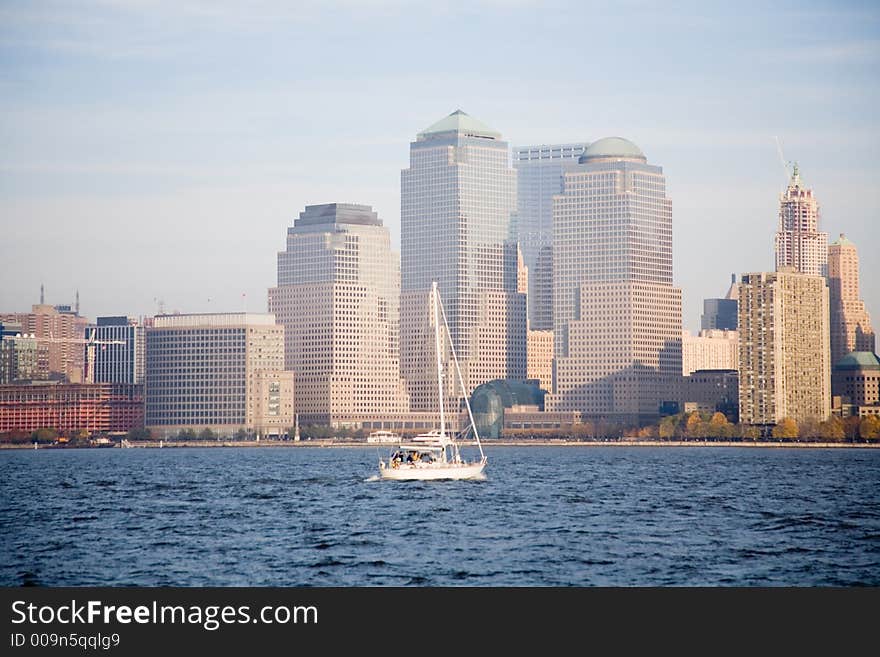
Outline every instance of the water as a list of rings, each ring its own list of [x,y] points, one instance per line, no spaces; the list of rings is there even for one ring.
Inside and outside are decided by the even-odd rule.
[[[485,482],[377,482],[377,449],[291,448],[220,449],[6,450],[0,452],[0,585],[347,586],[638,586],[748,585],[843,586],[880,585],[880,450],[602,447],[492,447]]]

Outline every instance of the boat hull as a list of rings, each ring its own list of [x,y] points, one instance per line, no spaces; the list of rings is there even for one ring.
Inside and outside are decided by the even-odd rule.
[[[402,464],[396,468],[380,464],[380,475],[381,479],[406,481],[411,480],[421,481],[432,480],[457,480],[478,479],[483,477],[483,471],[486,464],[485,460],[481,462],[467,463],[424,464],[416,465]]]

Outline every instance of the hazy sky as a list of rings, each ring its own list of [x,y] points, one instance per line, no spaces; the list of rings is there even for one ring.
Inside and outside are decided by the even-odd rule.
[[[796,160],[821,204],[820,228],[832,236],[844,231],[860,248],[862,291],[876,325],[880,323],[880,212],[880,92],[880,10],[876,3],[586,2],[361,0],[264,2],[110,0],[71,2],[0,2],[0,311],[28,311],[44,282],[47,303],[71,303],[78,287],[84,315],[154,315],[161,299],[167,312],[266,310],[266,289],[275,283],[277,251],[284,248],[286,229],[305,205],[339,201],[370,204],[380,213],[399,249],[400,170],[408,166],[408,148],[416,133],[459,107],[500,131],[512,145],[577,141],[617,135],[631,139],[665,172],[673,205],[675,284],[683,288],[685,328],[698,329],[703,298],[724,295],[731,273],[772,269],[772,242],[785,175],[774,137],[780,137],[786,160]]]

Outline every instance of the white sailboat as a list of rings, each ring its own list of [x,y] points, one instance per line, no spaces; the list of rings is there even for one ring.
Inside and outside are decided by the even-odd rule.
[[[433,308],[440,421],[440,429],[421,434],[399,444],[387,461],[379,460],[380,478],[394,480],[457,480],[482,478],[487,461],[481,445],[461,373],[438,292],[437,283],[433,281],[431,290]],[[454,435],[446,430],[446,425],[439,327],[441,316],[449,339],[453,362],[464,397],[470,423],[469,429],[472,433],[480,454],[479,460],[467,461],[463,458]]]

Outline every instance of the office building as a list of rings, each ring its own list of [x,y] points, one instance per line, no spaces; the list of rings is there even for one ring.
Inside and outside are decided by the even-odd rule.
[[[577,165],[578,159],[588,147],[587,143],[524,146],[513,148],[513,165],[517,173],[517,206],[515,236],[520,245],[526,265],[530,271],[528,305],[529,328],[533,330],[551,330],[553,326],[552,317],[552,248],[553,196],[562,192],[562,173]]]
[[[672,211],[661,166],[651,165],[638,147],[626,139],[613,137],[597,140],[586,149],[575,169],[564,173],[562,193],[554,198],[553,215],[554,344],[555,358],[554,392],[547,399],[548,411],[571,411],[623,421],[652,421],[658,416],[660,404],[668,395],[669,384],[681,377],[681,290],[672,286]]]
[[[285,362],[295,379],[294,391],[296,407],[302,422],[333,424],[338,417],[379,417],[407,412],[409,405],[405,384],[401,378],[399,354],[399,268],[397,254],[391,251],[389,231],[370,206],[340,203],[306,206],[287,233],[287,249],[278,254],[278,286],[269,290],[269,307],[285,329]]]
[[[704,299],[703,312],[701,319],[701,330],[737,330],[737,291],[736,274],[731,274],[731,284],[724,298],[718,298]]]
[[[430,321],[430,293],[432,282],[437,281],[452,342],[444,339],[441,357],[448,362],[451,347],[455,349],[467,391],[486,381],[500,378],[525,379],[527,364],[527,342],[526,295],[518,291],[518,254],[512,222],[516,209],[516,171],[510,167],[508,145],[497,131],[459,110],[422,131],[410,146],[410,165],[401,174],[401,369],[407,382],[412,411],[430,411],[438,408],[433,331]],[[456,408],[465,393],[457,383],[451,367],[445,367],[447,408]]]
[[[242,430],[262,436],[281,436],[294,424],[293,391],[293,373],[284,371],[284,328],[276,324],[274,315],[247,313],[156,316],[146,331],[145,376],[145,424],[157,438],[172,435],[186,429],[201,431],[207,428],[218,435],[230,435]]]
[[[692,335],[686,330],[682,332],[682,373],[685,377],[698,370],[738,370],[739,362],[738,332],[734,331],[710,329],[711,330],[701,330],[697,336]]]
[[[34,304],[30,313],[8,313],[0,314],[0,323],[12,322],[20,325],[23,334],[32,335],[38,344],[38,351],[45,350],[45,366],[48,377],[75,383],[83,381],[84,365],[84,337],[85,329],[89,322],[66,306],[59,306],[62,310],[47,304]]]
[[[851,352],[875,352],[875,336],[865,304],[860,297],[859,282],[859,258],[856,245],[841,233],[839,238],[828,247],[828,277],[830,308],[830,328],[831,362],[834,366],[838,361]]]
[[[95,324],[86,326],[85,365],[86,382],[96,382],[144,384],[145,327],[135,319],[123,316],[110,317],[98,317]]]

